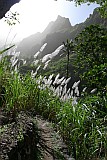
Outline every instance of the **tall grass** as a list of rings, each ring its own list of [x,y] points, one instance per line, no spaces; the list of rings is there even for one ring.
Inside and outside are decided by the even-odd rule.
[[[107,111],[107,94],[102,95],[99,93],[93,94],[93,91],[89,94],[82,93],[82,98],[78,89],[79,81],[74,83],[71,89],[67,89],[67,84],[71,78],[65,79],[67,78],[59,78],[59,75],[57,75],[53,83],[52,79],[53,75],[50,75],[49,78],[43,77],[37,77],[37,70],[34,74],[33,72],[23,76],[18,71],[16,66],[18,61],[16,57],[12,63],[13,64],[8,64],[8,58],[0,62],[0,77],[1,87],[0,85],[1,90],[4,89],[4,95],[0,90],[0,97],[4,96],[4,100],[0,107],[4,109],[13,113],[15,118],[17,113],[21,110],[29,110],[33,108],[37,114],[41,114],[43,117],[48,119],[52,121],[56,124],[58,130],[61,134],[64,140],[67,144],[69,149],[69,153],[77,160],[83,159],[86,160],[91,160],[95,158],[101,159],[102,158],[106,160],[107,158],[107,115],[106,117]],[[57,85],[57,88],[54,86]]]

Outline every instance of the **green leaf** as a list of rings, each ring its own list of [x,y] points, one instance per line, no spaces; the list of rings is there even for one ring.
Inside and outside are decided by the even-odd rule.
[[[13,45],[9,47],[1,51],[0,50],[0,54],[2,54],[10,49],[16,45]]]

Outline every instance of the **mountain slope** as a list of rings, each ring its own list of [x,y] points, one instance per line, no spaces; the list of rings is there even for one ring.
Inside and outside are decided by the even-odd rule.
[[[71,25],[69,20],[70,19],[59,16],[58,16],[55,22],[50,22],[46,29],[41,33],[37,33],[28,37],[23,40],[22,41],[19,45],[17,49],[17,51],[20,51],[21,53],[21,55],[20,56],[24,58],[30,58],[34,56],[36,52],[38,52],[40,49],[44,44],[45,43],[47,43],[47,45],[43,51],[39,53],[38,57],[39,59],[46,55],[51,53],[55,51],[62,43],[68,39],[72,39],[72,40],[86,27],[92,24],[97,24],[105,26],[107,26],[107,19],[103,19],[97,11],[97,9],[95,9],[92,15],[89,16],[89,18],[87,18],[85,22],[78,24],[74,26]]]
[[[71,26],[70,22],[68,18],[63,18],[65,17],[58,16],[58,17],[55,22],[50,22],[46,29],[41,33],[37,33],[26,38],[22,40],[17,49],[17,51],[20,51],[21,52],[21,56],[24,57],[29,57],[29,58],[33,56],[40,48],[47,39],[49,39],[49,34],[51,37],[51,33],[53,37],[54,35],[54,34],[58,33],[60,34],[60,38],[59,38],[60,43],[58,43],[59,46],[62,42],[64,38],[65,39],[69,37],[67,36],[71,27]],[[61,32],[62,32],[66,31],[65,36],[65,38],[63,33],[63,36],[61,36]],[[56,46],[57,47],[53,48],[54,50],[58,47]],[[55,38],[58,38],[59,34],[58,36]]]

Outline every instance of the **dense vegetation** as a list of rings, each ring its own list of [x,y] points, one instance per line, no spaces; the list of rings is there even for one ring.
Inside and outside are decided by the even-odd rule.
[[[50,120],[56,124],[57,129],[61,134],[64,140],[67,144],[70,152],[76,160],[84,159],[85,160],[96,158],[101,159],[107,159],[107,128],[106,124],[107,118],[107,58],[107,29],[97,26],[93,25],[86,28],[83,32],[79,34],[75,41],[67,41],[67,46],[65,43],[65,49],[69,57],[69,51],[72,52],[72,50],[76,58],[75,65],[81,70],[80,74],[80,78],[84,80],[84,88],[80,93],[78,88],[80,81],[74,83],[71,89],[67,89],[67,84],[70,79],[63,78],[61,79],[58,74],[52,81],[53,75],[50,75],[49,78],[38,76],[37,72],[32,72],[25,75],[20,75],[18,68],[18,64],[17,53],[12,57],[8,56],[1,56],[0,67],[0,109],[4,111],[12,114],[15,120],[16,115],[22,110],[28,110],[35,109],[35,112]],[[2,51],[4,52],[0,52],[3,55],[6,50]],[[68,61],[71,59],[68,57]],[[68,77],[68,71],[67,74]]]
[[[58,67],[58,71],[56,73],[61,69],[61,75],[67,74],[67,78],[70,74],[70,70],[74,73],[74,69],[71,63],[75,60],[75,69],[78,74],[81,81],[84,81],[85,84],[81,83],[83,89],[80,93],[78,88],[80,81],[74,83],[71,89],[67,89],[67,85],[70,79],[67,79],[63,77],[59,79],[59,75],[53,78],[52,72],[47,71],[48,78],[39,76],[36,72],[30,72],[25,75],[23,75],[19,72],[18,67],[19,65],[16,52],[14,56],[6,56],[7,51],[12,47],[10,47],[0,52],[1,56],[0,63],[0,111],[5,111],[11,117],[15,120],[17,116],[20,111],[29,111],[33,109],[36,113],[41,115],[45,118],[47,118],[55,124],[57,131],[61,134],[69,149],[69,153],[77,160],[94,160],[92,159],[107,160],[107,29],[97,26],[92,25],[92,26],[85,28],[85,30],[79,34],[73,42],[68,41],[64,44],[65,46],[65,51],[67,54],[67,58],[61,59],[60,62],[60,66],[58,62],[52,63],[51,61],[51,67],[54,71]],[[101,5],[100,11],[106,18],[107,14],[107,4],[106,0],[100,1],[96,0],[96,2]],[[86,2],[95,2],[92,0],[85,1],[83,0],[75,0],[76,3],[79,4]],[[4,128],[0,126],[0,135]]]

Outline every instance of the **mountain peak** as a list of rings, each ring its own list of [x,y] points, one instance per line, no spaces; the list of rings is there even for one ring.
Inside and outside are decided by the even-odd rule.
[[[40,56],[42,57],[47,54],[49,54],[53,52],[61,45],[63,44],[61,43],[67,40],[65,39],[73,39],[86,27],[92,24],[97,24],[102,25],[103,23],[103,26],[107,26],[107,21],[106,19],[102,19],[100,15],[95,10],[91,16],[84,22],[80,24],[76,25],[72,27],[68,18],[63,17],[59,15],[58,16],[56,20],[52,22],[50,22],[46,29],[41,33],[38,33],[29,37],[28,37],[22,41],[19,45],[17,49],[17,51],[20,51],[20,56],[24,57],[29,57],[33,56],[36,52],[38,52],[43,44],[47,43],[47,45],[45,49],[42,52]]]
[[[57,19],[55,20],[51,28],[51,32],[54,32],[52,33],[60,31],[67,30],[71,29],[71,24],[69,20],[69,18],[61,17],[63,16],[58,15]]]
[[[68,24],[71,28],[71,22],[70,24],[69,18],[61,17],[63,16],[58,15],[58,16],[55,22],[60,23],[68,23]]]
[[[46,36],[46,35],[61,31],[65,31],[63,32],[70,30],[71,28],[71,24],[69,20],[69,18],[61,17],[63,16],[58,15],[57,19],[55,21],[51,21],[46,28],[42,33],[42,34]]]
[[[63,16],[58,15],[56,20],[64,20],[68,19],[69,21],[69,18],[61,17]]]
[[[66,17],[63,17],[59,15],[58,15],[57,19],[61,19]]]

